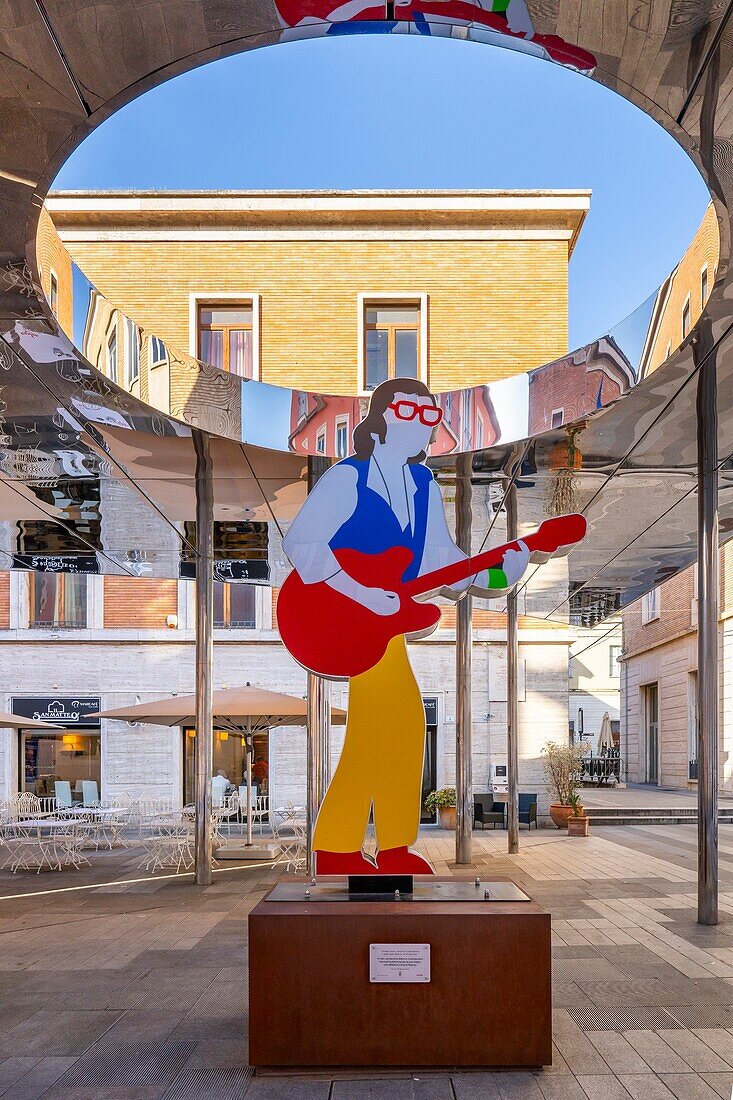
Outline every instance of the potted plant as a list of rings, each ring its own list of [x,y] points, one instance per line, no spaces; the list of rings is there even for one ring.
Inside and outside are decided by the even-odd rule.
[[[582,806],[576,792],[570,797],[571,810],[571,814],[568,818],[567,823],[568,835],[587,837],[589,834],[589,818],[584,815]]]
[[[441,828],[454,831],[456,823],[456,789],[452,787],[445,787],[437,791],[430,792],[425,799],[425,806],[428,811],[433,812],[437,810]]]
[[[551,800],[549,810],[551,818],[559,830],[565,826],[572,812],[571,798],[576,794],[580,777],[583,771],[583,748],[578,744],[562,745],[554,741],[547,741],[542,750],[543,767]],[[580,816],[583,811],[582,804],[578,803]]]

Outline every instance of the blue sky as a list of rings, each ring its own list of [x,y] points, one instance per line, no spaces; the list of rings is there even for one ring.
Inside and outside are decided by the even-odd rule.
[[[486,45],[414,36],[359,35],[284,44],[213,63],[155,89],[108,120],[73,154],[56,179],[55,188],[417,188],[592,187],[592,207],[570,266],[570,347],[590,341],[629,313],[652,292],[678,260],[701,220],[708,199],[704,182],[677,143],[637,109],[594,82],[549,63]]]

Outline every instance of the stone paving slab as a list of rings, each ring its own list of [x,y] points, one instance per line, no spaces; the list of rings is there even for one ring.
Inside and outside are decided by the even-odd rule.
[[[187,876],[140,880],[135,852],[92,853],[92,869],[39,875],[0,873],[0,1096],[18,1100],[344,1100],[716,1100],[729,1100],[733,1086],[733,829],[721,832],[721,924],[705,930],[695,923],[695,834],[678,843],[679,828],[635,826],[600,830],[588,839],[575,840],[548,829],[521,833],[519,855],[507,856],[505,833],[475,837],[475,867],[455,867],[452,835],[431,829],[422,846],[442,873],[470,878],[488,872],[513,877],[553,914],[554,1063],[542,1071],[253,1075],[246,1062],[247,914],[281,872],[270,867],[230,868],[215,875],[213,887],[200,891]]]

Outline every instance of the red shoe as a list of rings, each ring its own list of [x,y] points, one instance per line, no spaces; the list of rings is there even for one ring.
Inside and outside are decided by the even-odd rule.
[[[377,868],[373,862],[366,858],[361,851],[346,853],[332,852],[318,849],[315,853],[316,859],[316,875],[341,875],[372,874],[377,873]]]
[[[377,856],[377,872],[384,874],[424,874],[431,875],[435,873],[432,867],[425,859],[415,852],[406,846],[380,851]]]

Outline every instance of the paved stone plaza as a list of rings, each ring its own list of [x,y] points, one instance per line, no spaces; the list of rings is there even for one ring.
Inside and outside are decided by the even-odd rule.
[[[410,1098],[444,1100],[729,1100],[733,1086],[733,826],[721,827],[721,925],[711,930],[695,924],[696,830],[690,826],[601,828],[589,839],[570,839],[555,831],[522,832],[520,855],[506,857],[506,833],[498,831],[476,836],[476,871],[511,876],[552,912],[554,933],[555,1054],[553,1068],[538,1072],[389,1074],[380,1072],[332,1076],[254,1077],[246,1064],[247,914],[280,873],[278,868],[225,867],[208,890],[195,889],[189,877],[140,877],[138,851],[94,855],[92,871],[0,876],[0,1095],[17,1100],[235,1100]],[[420,842],[441,874],[452,874],[452,836],[433,831]]]

